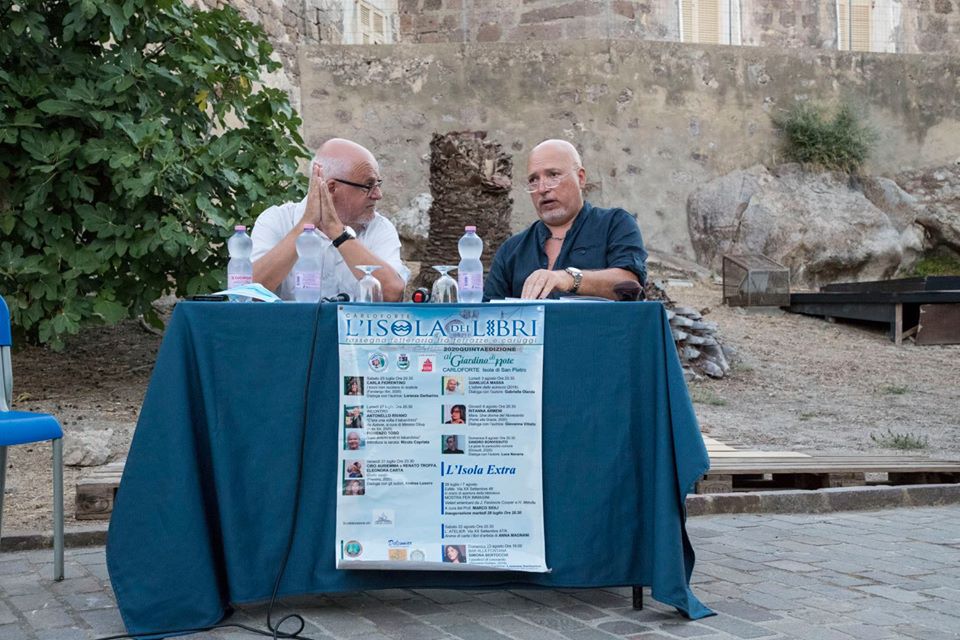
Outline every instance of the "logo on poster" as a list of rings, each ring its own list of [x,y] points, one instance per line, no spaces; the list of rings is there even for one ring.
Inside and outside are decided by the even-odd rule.
[[[345,543],[344,548],[344,552],[347,556],[352,558],[359,557],[362,553],[363,548],[360,541],[352,540]]]
[[[402,371],[409,369],[410,365],[410,360],[409,356],[405,353],[400,353],[397,357],[397,368]]]
[[[369,366],[372,371],[379,372],[386,370],[388,362],[387,357],[383,352],[375,352],[370,355],[368,362]]]
[[[434,364],[435,356],[431,355],[421,356],[420,355],[419,360],[420,372],[432,372],[434,369]]]
[[[391,324],[391,331],[395,336],[402,337],[408,336],[412,330],[412,323],[407,320],[397,320]]]
[[[394,524],[394,510],[382,510],[373,513],[373,522],[374,526],[381,526],[392,527]]]

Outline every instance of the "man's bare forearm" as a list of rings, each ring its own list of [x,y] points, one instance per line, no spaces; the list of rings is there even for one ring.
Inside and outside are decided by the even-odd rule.
[[[301,231],[302,225],[297,225],[279,243],[253,263],[253,279],[272,291],[277,292],[282,282],[294,267],[298,257],[296,249],[296,240]]]
[[[396,302],[402,299],[405,282],[388,263],[374,254],[357,239],[353,239],[345,242],[339,247],[340,253],[354,274],[359,280],[364,274],[356,269],[356,265],[378,265],[382,267],[374,272],[373,276],[381,283],[384,301]]]
[[[596,271],[583,271],[583,276],[578,294],[582,295],[597,296],[616,300],[617,296],[614,291],[614,286],[619,283],[628,280],[639,283],[639,279],[636,274],[628,270],[620,268],[610,268]]]

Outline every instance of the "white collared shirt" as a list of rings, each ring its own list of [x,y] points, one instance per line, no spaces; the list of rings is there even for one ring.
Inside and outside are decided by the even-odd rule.
[[[290,202],[268,208],[259,215],[252,230],[253,247],[251,261],[255,262],[280,242],[302,219],[306,205],[306,198],[299,202]],[[400,251],[401,246],[399,236],[393,224],[379,213],[375,213],[370,223],[358,232],[357,239],[372,253],[392,267],[406,284],[410,273],[401,260]],[[322,279],[321,296],[327,297],[346,292],[354,300],[358,292],[357,279],[337,249],[332,246],[332,242],[318,227],[317,231],[323,241],[322,254]],[[276,293],[284,300],[294,300],[295,269],[291,269],[290,273],[285,277]]]

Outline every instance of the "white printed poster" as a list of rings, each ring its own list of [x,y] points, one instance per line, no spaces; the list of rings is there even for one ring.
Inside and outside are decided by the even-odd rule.
[[[544,316],[543,305],[407,306],[341,304],[338,315],[340,373],[339,442],[336,566],[341,569],[548,571],[545,560],[541,451],[542,379]]]

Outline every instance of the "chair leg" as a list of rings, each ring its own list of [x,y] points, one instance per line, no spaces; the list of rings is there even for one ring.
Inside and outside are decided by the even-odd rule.
[[[64,507],[63,484],[63,446],[62,437],[52,440],[53,456],[53,492],[54,496],[53,515],[54,539],[54,581],[60,581],[64,579]]]
[[[7,462],[7,446],[0,446],[0,539],[2,539],[2,528],[3,510],[5,487],[5,478]]]

